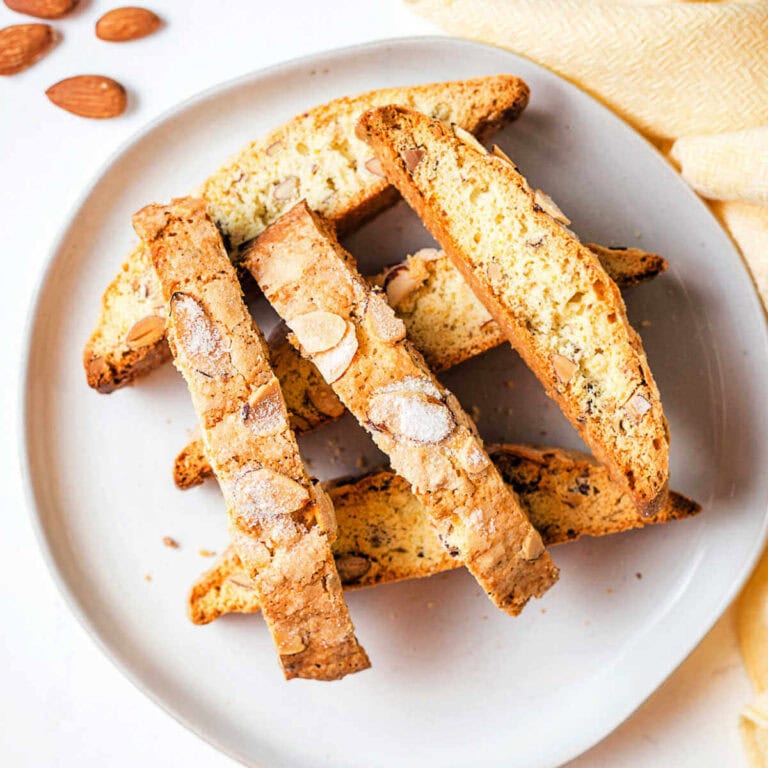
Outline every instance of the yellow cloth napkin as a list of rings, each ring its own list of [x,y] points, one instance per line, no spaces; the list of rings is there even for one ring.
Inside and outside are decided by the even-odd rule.
[[[768,0],[733,2],[676,2],[669,0],[406,0],[414,10],[450,33],[504,47],[540,63],[586,90],[627,120],[666,153],[692,187],[706,199],[744,255],[764,304],[768,308]],[[743,712],[740,726],[750,764],[768,768],[768,551],[739,600],[739,630],[744,660],[758,696]]]

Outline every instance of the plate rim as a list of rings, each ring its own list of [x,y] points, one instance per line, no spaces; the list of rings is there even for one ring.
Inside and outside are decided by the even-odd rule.
[[[136,129],[111,152],[86,181],[57,228],[32,289],[24,323],[16,413],[17,447],[24,501],[29,513],[34,534],[49,573],[67,607],[91,640],[131,685],[182,726],[217,750],[241,764],[261,768],[266,766],[224,744],[213,731],[191,721],[145,683],[142,677],[120,653],[114,650],[101,635],[62,572],[43,524],[41,508],[31,470],[30,402],[32,350],[35,330],[40,318],[42,294],[60,257],[61,248],[68,237],[74,221],[102,179],[129,149],[163,124],[221,92],[266,77],[333,56],[341,57],[395,46],[434,45],[496,50],[506,55],[523,59],[531,66],[557,78],[562,87],[576,91],[609,120],[613,120],[651,151],[657,161],[669,167],[669,162],[656,146],[623,118],[590,93],[556,72],[523,55],[498,46],[446,35],[411,35],[383,39],[318,51],[259,68],[214,84],[175,103]],[[759,536],[755,538],[750,556],[742,563],[736,578],[716,605],[701,634],[682,643],[684,651],[653,676],[653,687],[638,701],[616,709],[617,714],[601,724],[598,737],[575,742],[558,757],[563,763],[573,760],[601,742],[632,715],[670,676],[687,659],[733,602],[750,575],[762,553],[768,538],[768,498]],[[677,174],[677,181],[683,193],[688,195],[691,204],[703,207],[707,215],[725,235],[752,287],[750,301],[762,319],[760,330],[763,351],[768,359],[768,319],[750,271],[734,241],[706,204]]]

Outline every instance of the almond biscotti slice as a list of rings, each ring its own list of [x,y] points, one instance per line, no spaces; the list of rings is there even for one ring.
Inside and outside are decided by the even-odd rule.
[[[405,324],[408,337],[424,356],[431,369],[437,372],[447,369],[502,343],[507,338],[444,253],[435,249],[425,248],[380,274],[368,279],[372,283],[386,290],[388,301]],[[268,338],[272,366],[281,384],[293,427],[298,432],[308,431],[341,416],[346,410],[311,362],[300,356],[281,332]],[[663,257],[636,249],[605,248],[590,243],[589,248],[597,253],[608,274],[621,286],[633,285],[655,276],[667,269]],[[202,483],[211,473],[201,444],[192,442],[179,453],[174,462],[174,481],[179,488],[186,489]]]
[[[641,510],[651,515],[663,505],[667,493],[669,444],[668,430],[657,388],[650,371],[639,337],[629,325],[620,292],[602,268],[597,257],[561,224],[562,214],[546,195],[534,192],[507,157],[491,155],[464,133],[405,107],[389,106],[365,113],[357,129],[376,154],[388,176],[445,250],[517,350],[591,448],[596,457],[609,468],[617,482],[622,482]]]
[[[682,495],[671,492],[663,509],[654,517],[642,518],[631,500],[610,478],[606,470],[586,454],[561,449],[506,445],[490,449],[490,455],[507,483],[516,491],[531,520],[548,546],[575,540],[583,535],[602,536],[649,525],[693,516],[700,511],[699,505]],[[336,511],[339,532],[333,548],[339,574],[346,590],[432,575],[461,565],[442,546],[423,507],[411,491],[408,482],[390,471],[378,471],[354,481],[338,481],[324,484]],[[205,624],[229,612],[253,612],[259,610],[258,595],[244,573],[236,553],[230,548],[193,586],[188,599],[188,613],[194,623]]]
[[[243,266],[250,271],[268,300],[291,328],[302,354],[309,357],[344,404],[390,458],[393,468],[407,479],[426,508],[443,544],[470,570],[496,605],[511,614],[518,614],[531,596],[540,596],[556,581],[558,573],[537,533],[491,463],[471,421],[452,394],[439,384],[416,349],[405,339],[405,328],[380,292],[375,290],[357,273],[352,256],[343,250],[329,227],[302,201],[261,235],[243,254]]]
[[[484,136],[518,117],[528,102],[529,90],[523,81],[508,74],[459,81],[376,90],[354,98],[340,98],[307,111],[248,145],[202,184],[197,193],[209,202],[214,219],[232,249],[254,237],[300,199],[306,198],[311,206],[347,232],[394,201],[398,195],[387,183],[379,166],[364,143],[355,138],[355,121],[366,109],[389,103],[401,103],[461,126],[465,130]],[[161,292],[146,252],[139,246],[133,251],[105,293],[96,327],[85,348],[83,359],[89,386],[106,394],[147,372],[169,357],[164,336]],[[152,334],[141,333],[146,326],[152,326]]]
[[[167,303],[169,340],[175,363],[186,380],[199,419],[205,447],[227,503],[232,540],[257,592],[287,680],[296,677],[331,680],[369,667],[368,658],[356,639],[331,551],[336,519],[328,496],[311,482],[301,460],[277,379],[270,368],[266,346],[242,300],[240,285],[203,199],[182,198],[167,206],[151,205],[134,215],[134,227],[149,249]]]

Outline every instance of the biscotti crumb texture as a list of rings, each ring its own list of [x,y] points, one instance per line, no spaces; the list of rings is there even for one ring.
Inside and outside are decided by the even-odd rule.
[[[355,638],[330,547],[335,534],[335,515],[325,492],[311,483],[300,457],[277,380],[269,365],[267,348],[243,302],[237,276],[203,200],[184,197],[167,206],[151,205],[134,216],[134,228],[148,247],[167,302],[169,341],[176,365],[185,378],[199,419],[206,451],[227,503],[230,533],[239,556],[256,589],[286,677],[334,680],[369,666],[369,660]]]
[[[396,200],[397,193],[388,184],[368,148],[354,136],[356,119],[368,108],[389,103],[402,103],[461,126],[466,130],[484,136],[518,116],[527,105],[529,91],[524,82],[508,74],[459,81],[378,90],[353,98],[341,98],[303,113],[262,138],[251,143],[202,184],[197,193],[210,203],[213,216],[232,249],[258,234],[302,197],[342,229],[350,229]],[[89,385],[101,392],[110,392],[167,360],[168,356],[161,319],[158,338],[129,340],[133,330],[139,322],[157,323],[162,314],[154,297],[162,295],[146,255],[140,247],[135,249],[105,292],[97,325],[85,348],[83,361]]]
[[[547,196],[532,189],[507,157],[491,155],[462,132],[407,108],[390,106],[370,111],[362,117],[357,130],[375,152],[387,174],[451,258],[511,342],[596,455],[624,485],[643,513],[654,514],[665,502],[668,478],[669,436],[660,398],[638,335],[629,325],[621,295],[596,258],[562,223],[562,214]]]
[[[408,480],[427,509],[444,545],[466,565],[497,606],[512,614],[519,613],[531,596],[540,596],[556,581],[558,573],[534,528],[490,461],[472,423],[456,399],[434,377],[415,348],[405,339],[405,328],[380,292],[376,291],[356,272],[352,257],[342,249],[331,230],[302,201],[264,232],[243,254],[243,266],[249,270],[272,305],[288,324],[303,355],[309,357],[342,401],[391,460],[393,468]]]
[[[531,520],[548,546],[574,541],[583,535],[603,536],[645,526],[693,516],[700,511],[700,505],[672,491],[664,508],[654,517],[641,517],[629,496],[609,478],[608,472],[587,454],[555,448],[506,445],[489,448],[490,455],[506,482],[516,491]],[[407,481],[390,471],[378,471],[354,481],[325,483],[336,510],[339,531],[333,549],[342,583],[347,590],[431,575],[458,567],[460,563],[445,551],[430,524],[428,514],[411,491]],[[229,612],[249,613],[259,610],[258,596],[245,576],[236,554],[229,549],[216,564],[195,583],[188,598],[188,614],[194,623],[205,624]]]

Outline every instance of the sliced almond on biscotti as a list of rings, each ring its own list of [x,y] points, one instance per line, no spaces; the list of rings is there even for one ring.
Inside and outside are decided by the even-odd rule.
[[[405,107],[390,106],[366,112],[358,125],[358,135],[369,144],[388,176],[445,250],[512,343],[590,447],[646,514],[654,514],[664,503],[667,491],[669,454],[668,430],[657,389],[638,336],[628,324],[625,307],[617,288],[601,266],[597,257],[563,226],[563,214],[543,194],[537,194],[509,161],[481,151],[459,138],[445,124]],[[418,148],[421,160],[414,166],[413,150]]]

